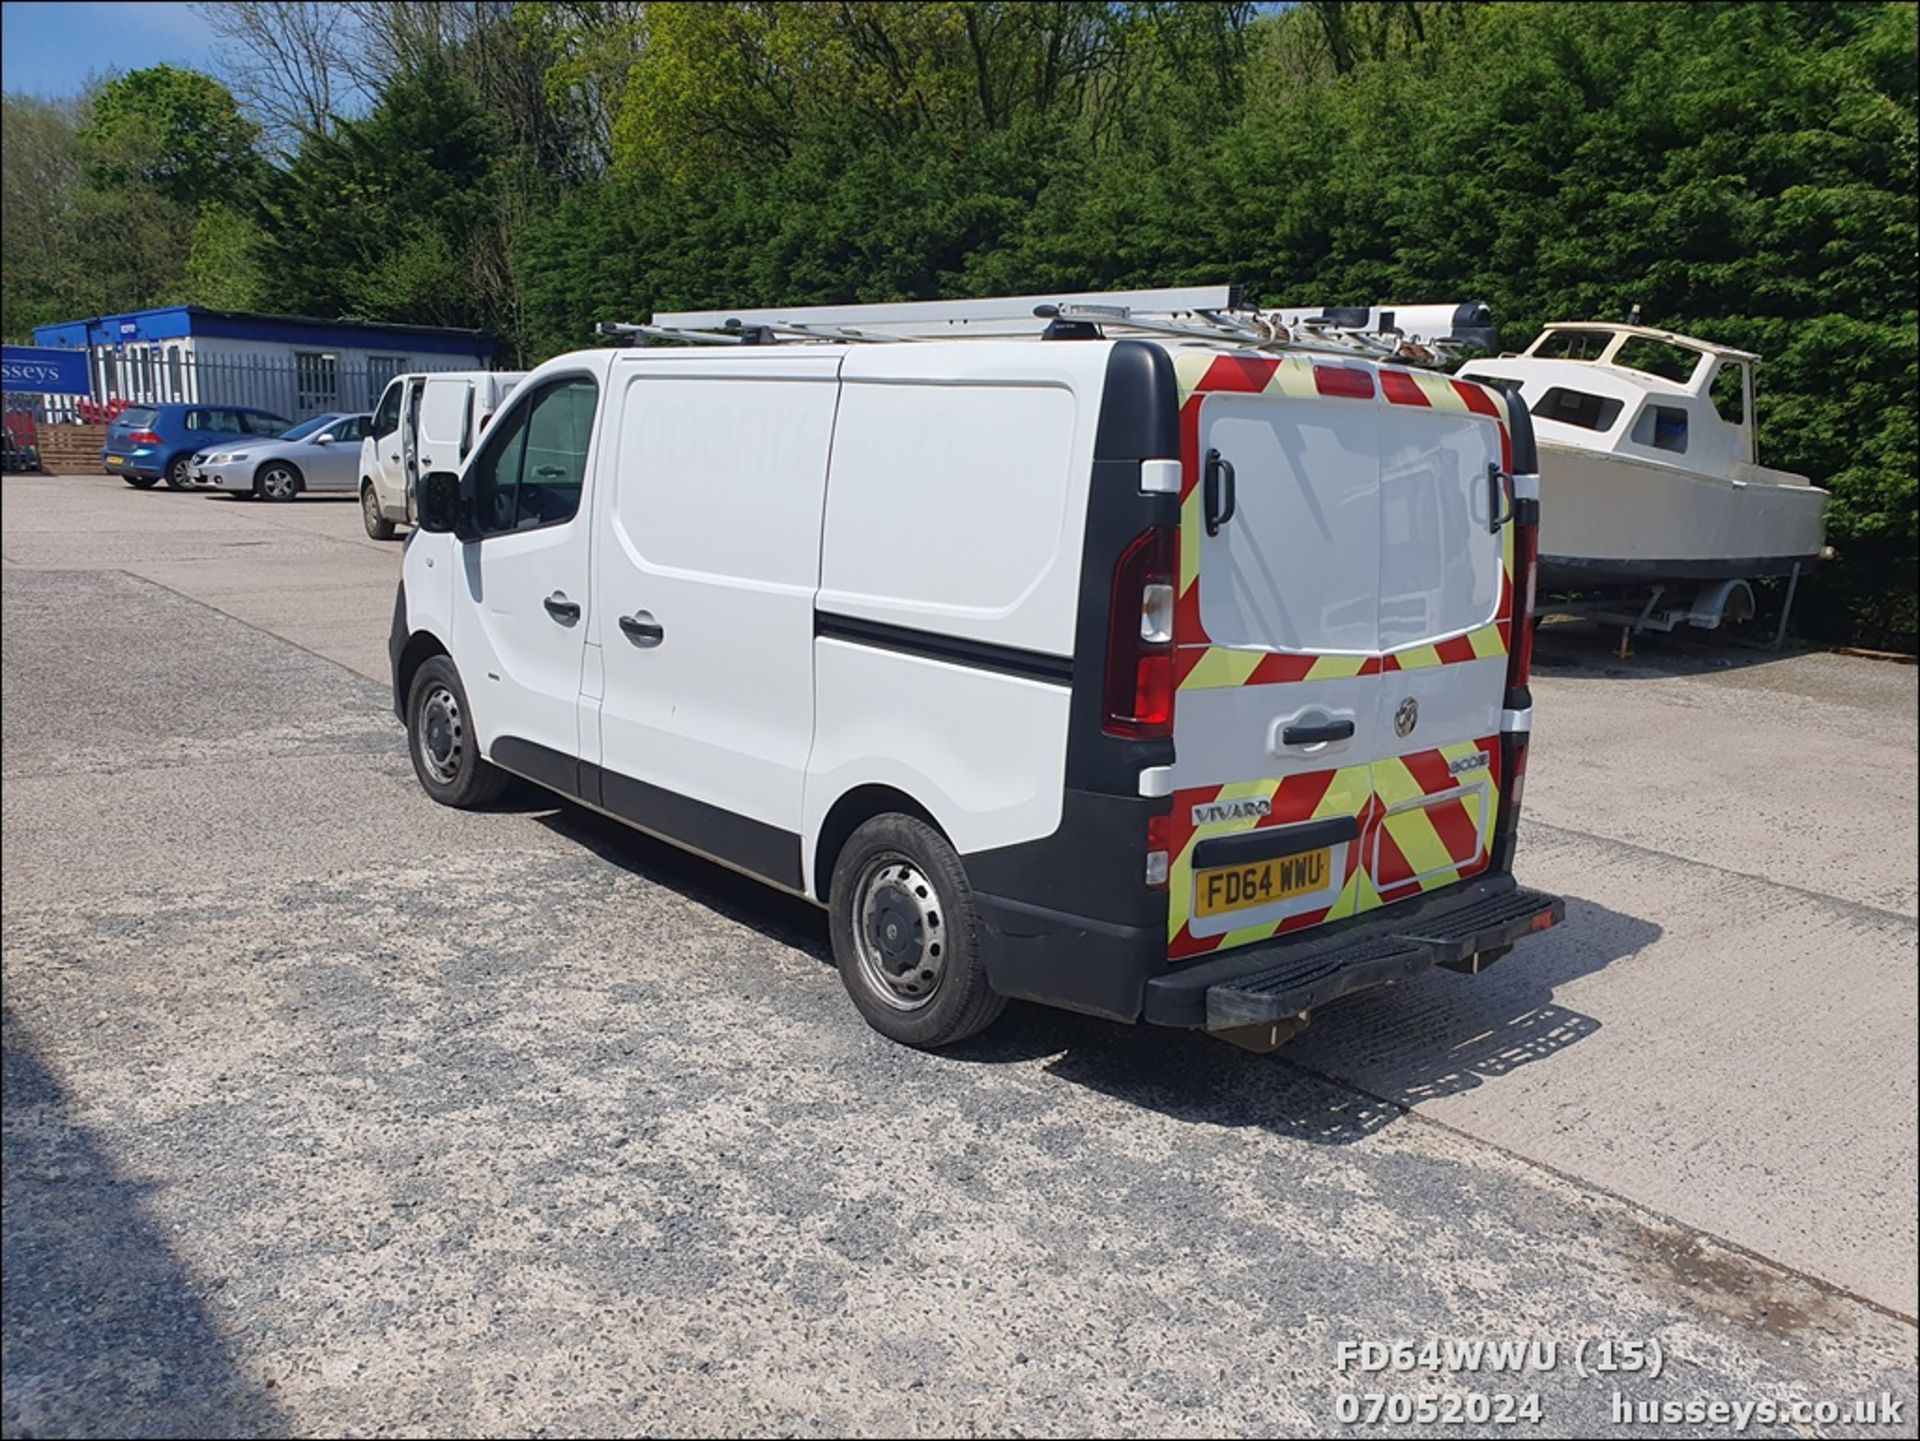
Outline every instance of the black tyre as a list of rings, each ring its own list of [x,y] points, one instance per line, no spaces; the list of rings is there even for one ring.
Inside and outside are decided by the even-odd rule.
[[[1006,1000],[991,989],[979,953],[975,907],[964,867],[947,841],[927,823],[910,816],[889,813],[865,822],[849,839],[837,859],[829,890],[829,920],[835,958],[844,984],[857,1009],[874,1029],[902,1044],[927,1049],[948,1045],[978,1033],[998,1018]]]
[[[444,655],[431,657],[419,667],[409,689],[407,715],[409,750],[416,776],[430,797],[443,805],[464,809],[485,805],[498,797],[510,778],[481,757],[466,694],[454,664]]]
[[[289,501],[298,495],[303,486],[302,476],[291,463],[275,461],[262,466],[255,476],[253,489],[256,496],[270,501]]]
[[[180,455],[169,460],[165,468],[165,482],[168,488],[175,490],[183,490],[189,488],[190,456]]]
[[[153,488],[158,482],[159,477],[141,476],[123,472],[122,478],[128,485],[137,489],[145,490]]]
[[[370,481],[363,481],[360,498],[363,522],[367,535],[374,540],[391,540],[395,534],[394,524],[382,515],[376,490]]]

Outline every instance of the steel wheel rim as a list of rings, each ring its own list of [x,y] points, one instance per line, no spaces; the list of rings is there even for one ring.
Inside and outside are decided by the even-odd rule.
[[[268,497],[274,499],[289,499],[295,491],[291,474],[283,468],[275,467],[265,472],[261,479],[261,488]]]
[[[363,489],[362,498],[363,514],[367,528],[371,530],[380,520],[377,500],[371,486]]]
[[[435,682],[422,700],[416,738],[416,750],[424,768],[438,785],[452,785],[457,779],[464,748],[464,723],[458,700],[447,685]]]
[[[860,877],[853,900],[854,941],[861,976],[869,991],[889,1008],[907,1013],[923,1008],[934,999],[944,978],[950,944],[945,925],[945,907],[933,883],[914,862],[901,854],[891,853],[870,860]]]

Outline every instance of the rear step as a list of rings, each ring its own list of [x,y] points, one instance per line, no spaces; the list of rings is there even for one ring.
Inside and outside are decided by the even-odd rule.
[[[1149,982],[1147,1018],[1169,1025],[1202,1025],[1211,1032],[1302,1022],[1308,1012],[1344,995],[1404,979],[1433,965],[1470,966],[1474,957],[1503,952],[1524,935],[1546,929],[1564,919],[1564,901],[1547,893],[1516,887],[1508,877],[1496,877],[1355,920],[1330,941],[1298,940],[1250,947]]]

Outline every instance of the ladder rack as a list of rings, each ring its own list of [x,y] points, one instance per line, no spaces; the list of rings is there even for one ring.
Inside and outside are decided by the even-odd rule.
[[[1218,285],[1146,290],[1063,293],[948,301],[661,312],[645,324],[602,324],[597,331],[627,345],[651,341],[686,344],[879,343],[985,337],[1055,340],[1093,338],[1117,331],[1271,351],[1304,350],[1421,365],[1442,365],[1464,346],[1493,347],[1492,318],[1484,303],[1263,310],[1245,304],[1238,286]]]

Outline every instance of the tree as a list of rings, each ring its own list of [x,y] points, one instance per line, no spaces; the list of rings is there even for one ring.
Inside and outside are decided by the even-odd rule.
[[[173,201],[190,206],[249,192],[259,176],[259,160],[254,150],[260,129],[241,114],[231,94],[218,81],[198,72],[162,65],[131,72],[107,81],[92,98],[78,139],[89,179],[102,190],[132,184],[145,186]]]
[[[344,315],[442,325],[487,327],[498,296],[487,291],[481,254],[494,234],[497,166],[503,149],[495,120],[445,62],[431,58],[418,69],[395,77],[365,120],[340,120],[330,134],[308,135],[288,169],[270,176],[260,211],[265,300],[276,308],[324,316]]]

